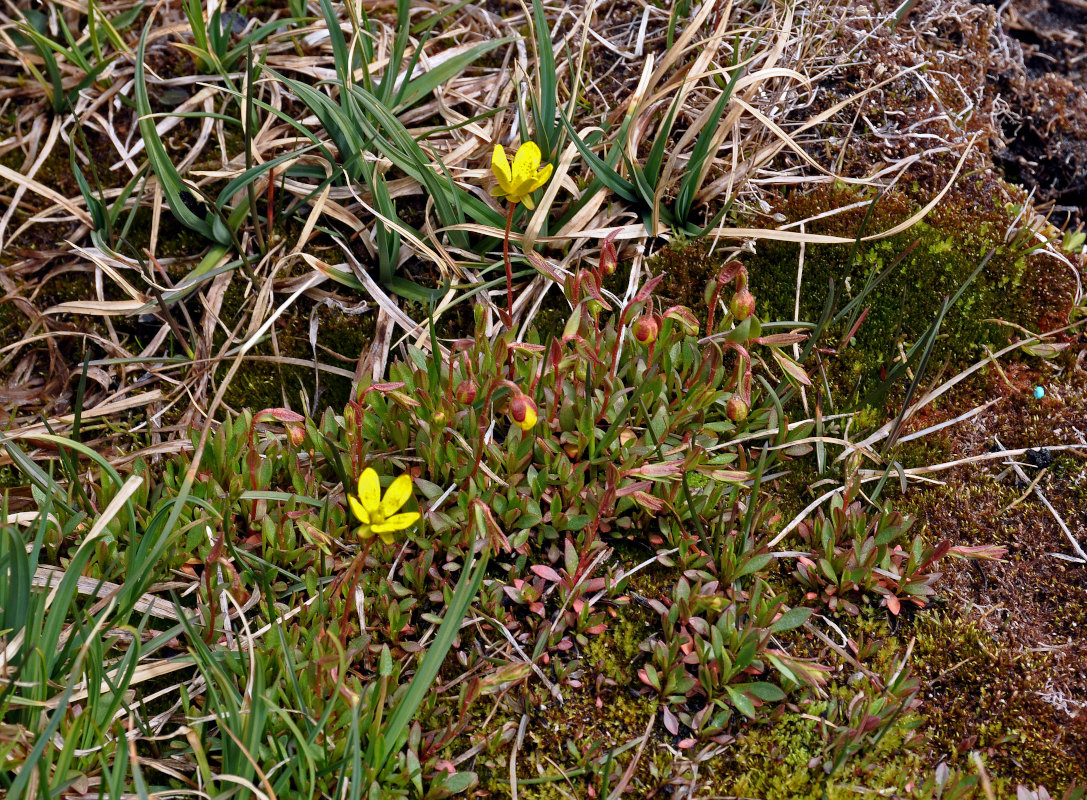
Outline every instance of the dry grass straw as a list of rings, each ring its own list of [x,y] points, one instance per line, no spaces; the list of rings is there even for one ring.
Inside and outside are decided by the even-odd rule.
[[[148,279],[169,299],[179,290],[158,273],[148,277],[129,253],[105,253],[86,242],[91,218],[74,184],[42,181],[42,166],[64,160],[78,120],[108,155],[96,151],[108,202],[143,165],[144,149],[133,112],[119,100],[131,94],[135,67],[129,54],[121,54],[93,85],[79,94],[70,113],[44,123],[45,95],[42,86],[3,81],[0,96],[19,100],[14,134],[0,141],[0,153],[23,153],[21,168],[0,165],[13,202],[0,224],[0,242],[17,242],[37,230],[69,241],[55,256],[18,259],[4,271],[41,281],[43,269],[59,267],[92,277],[96,295],[42,307],[32,301],[18,306],[32,318],[28,335],[5,352],[8,366],[22,358],[22,375],[47,374],[59,359],[51,337],[79,335],[112,355],[87,404],[123,413],[122,397],[156,387],[161,395],[146,399],[154,423],[166,411],[183,425],[202,419],[222,361],[249,350],[260,335],[270,334],[276,351],[275,321],[302,297],[354,305],[360,301],[332,283],[340,272],[355,275],[376,310],[379,334],[372,348],[358,354],[355,370],[297,357],[261,356],[275,364],[303,365],[317,373],[380,376],[392,354],[404,341],[428,349],[427,321],[406,315],[397,299],[369,277],[355,247],[342,246],[345,266],[308,250],[315,230],[326,225],[353,232],[362,248],[375,257],[372,229],[378,219],[403,236],[402,266],[449,281],[450,289],[434,310],[439,320],[463,294],[495,274],[496,250],[482,266],[474,255],[450,248],[426,205],[422,239],[378,212],[369,194],[352,186],[324,186],[313,199],[314,182],[281,176],[289,163],[334,168],[313,150],[301,154],[298,132],[272,113],[262,113],[251,138],[253,164],[288,155],[273,179],[278,209],[307,197],[311,209],[298,236],[275,243],[252,267],[259,286],[238,275],[221,274],[196,288],[199,306],[184,328],[196,358],[184,362],[166,357],[177,336],[164,319],[150,345],[134,353],[110,321],[154,310]],[[575,105],[574,127],[583,134],[633,114],[627,159],[640,163],[643,144],[662,134],[669,104],[678,96],[676,137],[670,141],[656,194],[658,202],[672,196],[729,65],[743,61],[746,70],[718,126],[696,205],[712,210],[731,200],[739,207],[757,208],[764,187],[837,179],[884,188],[921,156],[884,166],[861,178],[842,176],[810,154],[824,126],[848,115],[858,102],[904,75],[890,75],[806,118],[821,81],[834,74],[840,55],[833,44],[856,19],[837,18],[819,4],[706,3],[678,27],[673,48],[664,48],[669,15],[645,4],[633,15],[619,2],[549,4],[561,107],[575,86],[591,103]],[[462,188],[488,201],[490,149],[517,140],[517,98],[536,68],[531,51],[517,36],[531,21],[525,10],[504,16],[470,3],[427,43],[420,68],[428,69],[480,42],[509,35],[516,40],[494,52],[493,65],[456,76],[400,118],[415,135],[436,127],[424,144]],[[159,134],[181,146],[176,164],[196,189],[208,192],[245,170],[246,156],[227,145],[232,131],[213,115],[228,99],[223,76],[197,74],[171,41],[186,39],[186,23],[177,11],[158,6],[148,38],[148,80],[154,92],[189,96],[154,121]],[[540,245],[567,270],[597,253],[598,241],[612,232],[627,244],[626,254],[644,253],[648,232],[621,202],[600,191],[560,228],[544,236],[545,222],[563,215],[580,199],[585,173],[571,143],[562,148],[553,178],[517,246]],[[304,80],[327,80],[336,74],[323,20],[300,30],[276,32],[259,50],[269,69]],[[151,208],[150,256],[162,252],[164,200],[155,178],[145,179],[124,206]],[[717,226],[713,237],[732,241],[768,238],[813,243],[845,241],[789,229]],[[516,309],[519,330],[526,330],[546,300],[550,280],[540,275],[521,291]],[[212,341],[232,327],[221,319],[227,287],[242,282],[244,305],[230,313],[250,320],[241,336],[216,347]],[[374,75],[384,70],[395,32],[385,6],[368,8],[376,22]],[[263,77],[256,86],[257,99],[290,118],[298,108],[280,82]],[[0,35],[10,68],[37,57],[13,46],[14,10],[0,11]],[[423,186],[404,177],[389,180],[390,195],[401,203],[425,202]],[[43,397],[24,410],[35,414],[70,396],[71,388],[39,385]],[[94,334],[67,329],[72,315],[95,315]],[[156,257],[157,270],[191,271],[191,260]],[[413,21],[441,12],[443,3],[413,3]],[[457,227],[477,236],[501,237],[497,228],[472,223]],[[940,201],[941,191],[925,209],[875,238],[903,230]],[[39,429],[11,419],[15,436],[30,436]],[[114,15],[134,5],[126,0],[103,7]],[[969,143],[959,143],[959,168],[968,158]],[[76,81],[75,66],[60,60],[68,80]],[[471,300],[491,307],[491,296],[480,291]],[[321,138],[315,119],[302,117],[302,123]],[[259,197],[268,191],[267,176],[254,186]],[[90,162],[76,145],[76,158],[87,171]],[[286,305],[272,298],[282,291],[292,298]],[[653,234],[669,235],[655,218]],[[169,65],[176,77],[154,74]],[[204,111],[196,121],[179,115]],[[63,429],[62,414],[49,420]],[[9,281],[7,291],[26,291]]]

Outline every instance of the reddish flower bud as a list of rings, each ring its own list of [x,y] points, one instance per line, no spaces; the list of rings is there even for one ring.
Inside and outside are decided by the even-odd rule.
[[[464,405],[469,405],[473,403],[477,396],[477,390],[475,384],[469,380],[464,380],[455,388],[455,395],[458,401]]]
[[[306,432],[304,426],[296,424],[288,424],[286,428],[287,435],[292,445],[298,447],[302,445],[306,437]]]
[[[726,416],[732,421],[736,423],[740,423],[747,419],[749,411],[748,406],[739,395],[734,394],[727,403],[726,410]]]
[[[610,236],[603,242],[599,263],[600,271],[606,275],[610,275],[614,273],[618,264],[618,257],[617,250]]]
[[[632,334],[637,341],[643,344],[649,344],[655,341],[659,333],[659,323],[650,315],[645,315],[638,318],[634,323],[632,327]]]
[[[536,424],[538,417],[538,410],[534,401],[518,391],[510,401],[509,414],[515,425],[523,431],[528,431]]]
[[[734,318],[738,321],[742,321],[754,313],[756,301],[754,297],[745,287],[737,291],[733,296],[730,303],[730,310]]]

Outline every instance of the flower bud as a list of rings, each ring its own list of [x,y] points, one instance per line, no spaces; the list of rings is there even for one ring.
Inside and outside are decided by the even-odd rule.
[[[602,246],[599,264],[601,273],[607,275],[612,275],[616,270],[618,263],[618,257],[617,250],[611,238],[605,240]]]
[[[455,388],[455,395],[458,401],[463,405],[469,405],[473,403],[477,396],[477,390],[475,384],[470,380],[465,379]]]
[[[509,414],[515,425],[523,431],[528,431],[536,424],[538,417],[538,410],[534,401],[518,391],[510,401]]]
[[[740,423],[747,419],[749,411],[748,406],[738,394],[734,394],[727,403],[726,410],[726,415],[728,419],[736,423]]]
[[[305,440],[306,436],[306,432],[304,426],[297,424],[288,424],[286,427],[286,432],[291,444],[295,447],[301,446]]]
[[[440,429],[446,427],[447,421],[447,415],[442,411],[437,411],[432,418],[432,422],[435,427]]]
[[[632,333],[635,339],[639,342],[647,345],[652,343],[656,340],[659,333],[659,323],[650,315],[643,315],[634,322],[632,329]]]
[[[745,287],[735,292],[730,303],[730,310],[734,318],[738,321],[743,321],[755,311],[755,298]]]

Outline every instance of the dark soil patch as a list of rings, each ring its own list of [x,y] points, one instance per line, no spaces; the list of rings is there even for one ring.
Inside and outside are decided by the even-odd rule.
[[[995,156],[1009,179],[1036,190],[1038,198],[1054,203],[1054,222],[1080,226],[1087,218],[1087,96],[1082,89],[1087,75],[1087,7],[1065,0],[1013,0],[1006,8],[1002,22],[1004,29],[1020,52],[1022,71],[993,75],[994,88],[1009,102],[1013,114],[1004,121],[1004,133],[1008,140],[1007,148]]]

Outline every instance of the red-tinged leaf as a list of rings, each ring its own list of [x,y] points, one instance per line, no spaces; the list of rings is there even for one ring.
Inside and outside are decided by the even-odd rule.
[[[747,471],[713,469],[709,471],[709,476],[714,480],[719,482],[735,484],[740,484],[750,480],[751,476]]]
[[[277,407],[273,408],[267,408],[257,412],[253,419],[253,423],[264,422],[274,420],[285,423],[300,423],[305,422],[305,417],[286,408]]]
[[[530,250],[525,253],[530,263],[537,271],[546,276],[561,286],[564,283],[565,277],[562,273],[548,264],[539,254],[532,250]]]
[[[800,365],[776,349],[771,349],[771,353],[778,364],[786,373],[805,386],[811,386],[810,380]]]
[[[694,738],[686,738],[677,743],[677,747],[682,750],[685,749],[689,749],[695,746],[698,740]]]
[[[638,492],[643,492],[652,487],[652,482],[648,481],[639,481],[634,483],[628,484],[616,490],[616,497],[630,496]],[[608,464],[608,475],[609,483],[612,482],[611,470],[615,469],[616,483],[619,476],[618,470],[612,464]]]
[[[625,472],[625,476],[644,478],[652,480],[666,478],[680,475],[683,471],[684,467],[684,459],[679,459],[673,461],[648,464]]]
[[[700,324],[690,308],[683,306],[673,306],[663,311],[663,317],[676,322],[686,335],[692,336],[696,336],[699,331]]]
[[[587,628],[585,632],[591,635],[599,635],[603,633],[607,630],[607,626],[604,622]]]
[[[383,394],[402,388],[406,385],[404,382],[387,382],[385,383],[376,383],[370,386],[364,391],[376,391]]]
[[[886,595],[886,604],[888,609],[894,616],[898,616],[901,610],[901,604],[898,598],[893,595]]]
[[[1007,547],[996,545],[965,546],[961,545],[949,548],[948,554],[962,558],[976,560],[995,561],[1002,560],[1005,556],[1007,552]]]
[[[949,540],[943,540],[935,547],[932,553],[917,569],[918,574],[926,571],[931,564],[947,555],[951,548],[951,544]]]
[[[801,342],[808,338],[808,334],[798,333],[782,333],[756,337],[750,340],[751,343],[759,344],[773,347],[777,347]]]
[[[531,565],[530,570],[537,575],[545,579],[554,583],[562,583],[562,577],[556,570],[549,566],[545,565]]]
[[[607,579],[603,577],[588,579],[582,583],[584,590],[588,592],[596,592],[605,588],[607,584]]]
[[[1022,346],[1023,350],[1032,356],[1049,359],[1054,357],[1065,349],[1069,347],[1069,343],[1038,343],[1034,344],[1026,344]]]
[[[391,391],[387,394],[394,400],[404,407],[409,408],[419,407],[422,405],[413,398],[399,391]]]
[[[535,613],[542,617],[544,616],[545,609],[543,604],[539,602],[535,602],[529,605],[529,610],[533,613]]]
[[[647,281],[639,290],[635,296],[633,302],[643,302],[648,299],[651,294],[656,287],[664,278],[666,274],[662,273]]]
[[[663,710],[663,722],[665,727],[673,736],[678,735],[679,729],[679,720],[669,708],[665,707]]]
[[[729,261],[722,266],[716,277],[716,281],[719,285],[723,286],[734,279],[741,274],[747,274],[743,264],[738,261]],[[746,277],[742,283],[746,285]]]
[[[666,502],[643,491],[635,491],[632,496],[635,502],[640,506],[650,512],[655,513],[662,513],[667,507]]]
[[[542,345],[534,344],[523,342],[513,342],[508,345],[508,348],[516,352],[522,352],[532,354],[537,354],[542,353],[546,350],[546,346]]]

